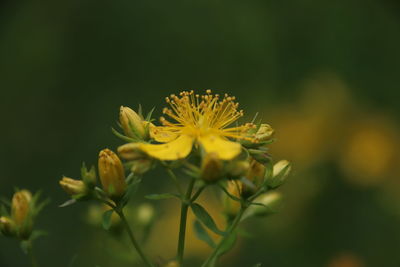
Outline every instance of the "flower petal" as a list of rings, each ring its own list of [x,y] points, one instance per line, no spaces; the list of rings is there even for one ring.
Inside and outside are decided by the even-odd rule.
[[[165,143],[170,142],[174,140],[178,137],[178,134],[170,130],[166,127],[160,126],[156,126],[151,123],[150,126],[150,137],[156,141],[158,142]]]
[[[150,156],[156,158],[160,160],[175,160],[179,159],[184,158],[191,152],[193,143],[194,142],[194,138],[187,135],[182,135],[172,141],[164,144],[143,144],[145,143],[140,144],[138,148]]]
[[[207,135],[199,137],[199,141],[207,153],[216,153],[218,157],[219,158],[223,160],[229,160],[237,156],[241,151],[241,146],[239,143],[233,142],[216,135]]]

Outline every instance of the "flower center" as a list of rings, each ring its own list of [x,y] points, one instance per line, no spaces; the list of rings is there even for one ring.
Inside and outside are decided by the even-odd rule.
[[[184,91],[179,94],[179,96],[173,95],[166,97],[166,101],[170,106],[170,108],[164,108],[162,112],[177,122],[175,123],[171,123],[163,117],[161,117],[161,121],[164,126],[175,132],[197,136],[208,134],[214,134],[244,139],[240,133],[255,126],[251,123],[238,127],[230,128],[226,128],[231,124],[244,115],[242,110],[238,111],[239,104],[235,101],[235,97],[225,94],[223,98],[220,98],[220,95],[216,94],[215,95],[211,94],[211,90],[207,90],[205,95],[199,95],[194,93],[194,91]]]

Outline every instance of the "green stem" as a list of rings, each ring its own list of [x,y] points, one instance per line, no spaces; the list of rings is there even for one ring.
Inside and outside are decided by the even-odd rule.
[[[238,225],[247,206],[246,206],[242,204],[240,209],[234,220],[226,232],[226,233],[222,239],[215,248],[213,252],[212,253],[203,264],[201,267],[209,267],[212,262],[214,262],[215,257],[217,257],[220,249],[228,239],[234,231]]]
[[[193,196],[190,200],[190,203],[192,203],[197,199],[204,189],[205,189],[206,185],[202,185]]]
[[[153,265],[149,259],[146,256],[142,250],[141,246],[139,244],[134,236],[132,231],[130,227],[122,210],[118,211],[119,210],[114,209],[117,214],[118,214],[122,221],[128,234],[131,241],[137,252],[138,253],[145,264],[145,265],[149,267],[153,267]]]
[[[33,248],[32,243],[29,239],[29,241],[26,242],[28,242],[27,251],[29,258],[30,256],[31,266],[33,267],[37,267],[39,266],[37,262],[36,258],[33,252]]]
[[[188,208],[191,203],[191,196],[195,181],[195,179],[191,179],[185,197],[182,201],[181,206],[181,211],[180,222],[179,235],[177,253],[177,260],[179,264],[179,266],[182,266],[183,257],[184,253],[185,242],[186,228],[187,218]]]

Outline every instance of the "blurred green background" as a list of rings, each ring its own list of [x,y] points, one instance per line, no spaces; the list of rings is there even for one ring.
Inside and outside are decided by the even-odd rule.
[[[164,97],[184,89],[202,90],[211,88],[214,92],[234,94],[250,119],[258,110],[263,120],[275,127],[277,142],[270,147],[275,159],[287,158],[293,162],[293,174],[282,190],[285,197],[284,206],[278,215],[247,223],[245,227],[253,237],[241,239],[233,252],[225,257],[221,266],[252,266],[260,261],[266,267],[306,266],[349,267],[371,266],[400,267],[400,161],[399,152],[400,88],[400,3],[394,0],[282,1],[75,1],[11,1],[0,4],[0,110],[1,126],[0,195],[11,198],[14,185],[35,191],[41,189],[53,201],[38,218],[37,227],[48,230],[50,235],[37,241],[36,251],[43,266],[67,266],[74,256],[76,266],[130,266],[110,256],[109,240],[103,232],[85,223],[86,203],[62,209],[56,207],[69,197],[57,186],[62,174],[78,178],[81,161],[96,164],[98,151],[105,147],[114,149],[121,143],[110,131],[110,126],[115,126],[120,104],[136,108],[139,102],[148,110],[155,106],[157,118],[164,104]],[[0,266],[27,266],[27,260],[14,240],[0,238]],[[169,182],[157,173],[145,179],[142,189],[144,193],[162,192]],[[175,206],[165,212],[154,227],[176,231],[178,220]],[[176,235],[157,235],[152,236],[153,243],[161,246],[158,253],[163,257],[173,257],[169,252],[162,256],[164,248],[175,247]],[[187,250],[188,257],[196,264],[198,258],[204,257],[204,248],[200,245]]]

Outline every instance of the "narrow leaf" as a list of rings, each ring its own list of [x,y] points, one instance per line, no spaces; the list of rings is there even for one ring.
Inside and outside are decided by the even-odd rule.
[[[110,210],[109,210],[103,213],[102,221],[102,225],[105,230],[109,230],[109,229],[111,225],[111,219],[113,211],[112,209]]]
[[[77,200],[75,199],[70,199],[68,200],[62,204],[58,206],[62,208],[65,207],[69,206],[77,202]]]
[[[208,228],[215,233],[220,235],[224,235],[225,234],[223,231],[219,230],[217,226],[212,218],[206,210],[200,205],[196,203],[193,203],[191,206],[193,212],[199,221],[200,221]]]
[[[203,241],[207,243],[210,247],[214,248],[215,247],[215,243],[211,237],[209,235],[202,225],[198,220],[195,220],[194,225],[193,224],[195,234],[198,239]]]
[[[136,142],[137,140],[126,136],[120,133],[116,130],[113,128],[111,128],[112,131],[114,135],[115,135],[119,138],[125,141],[130,142]]]

